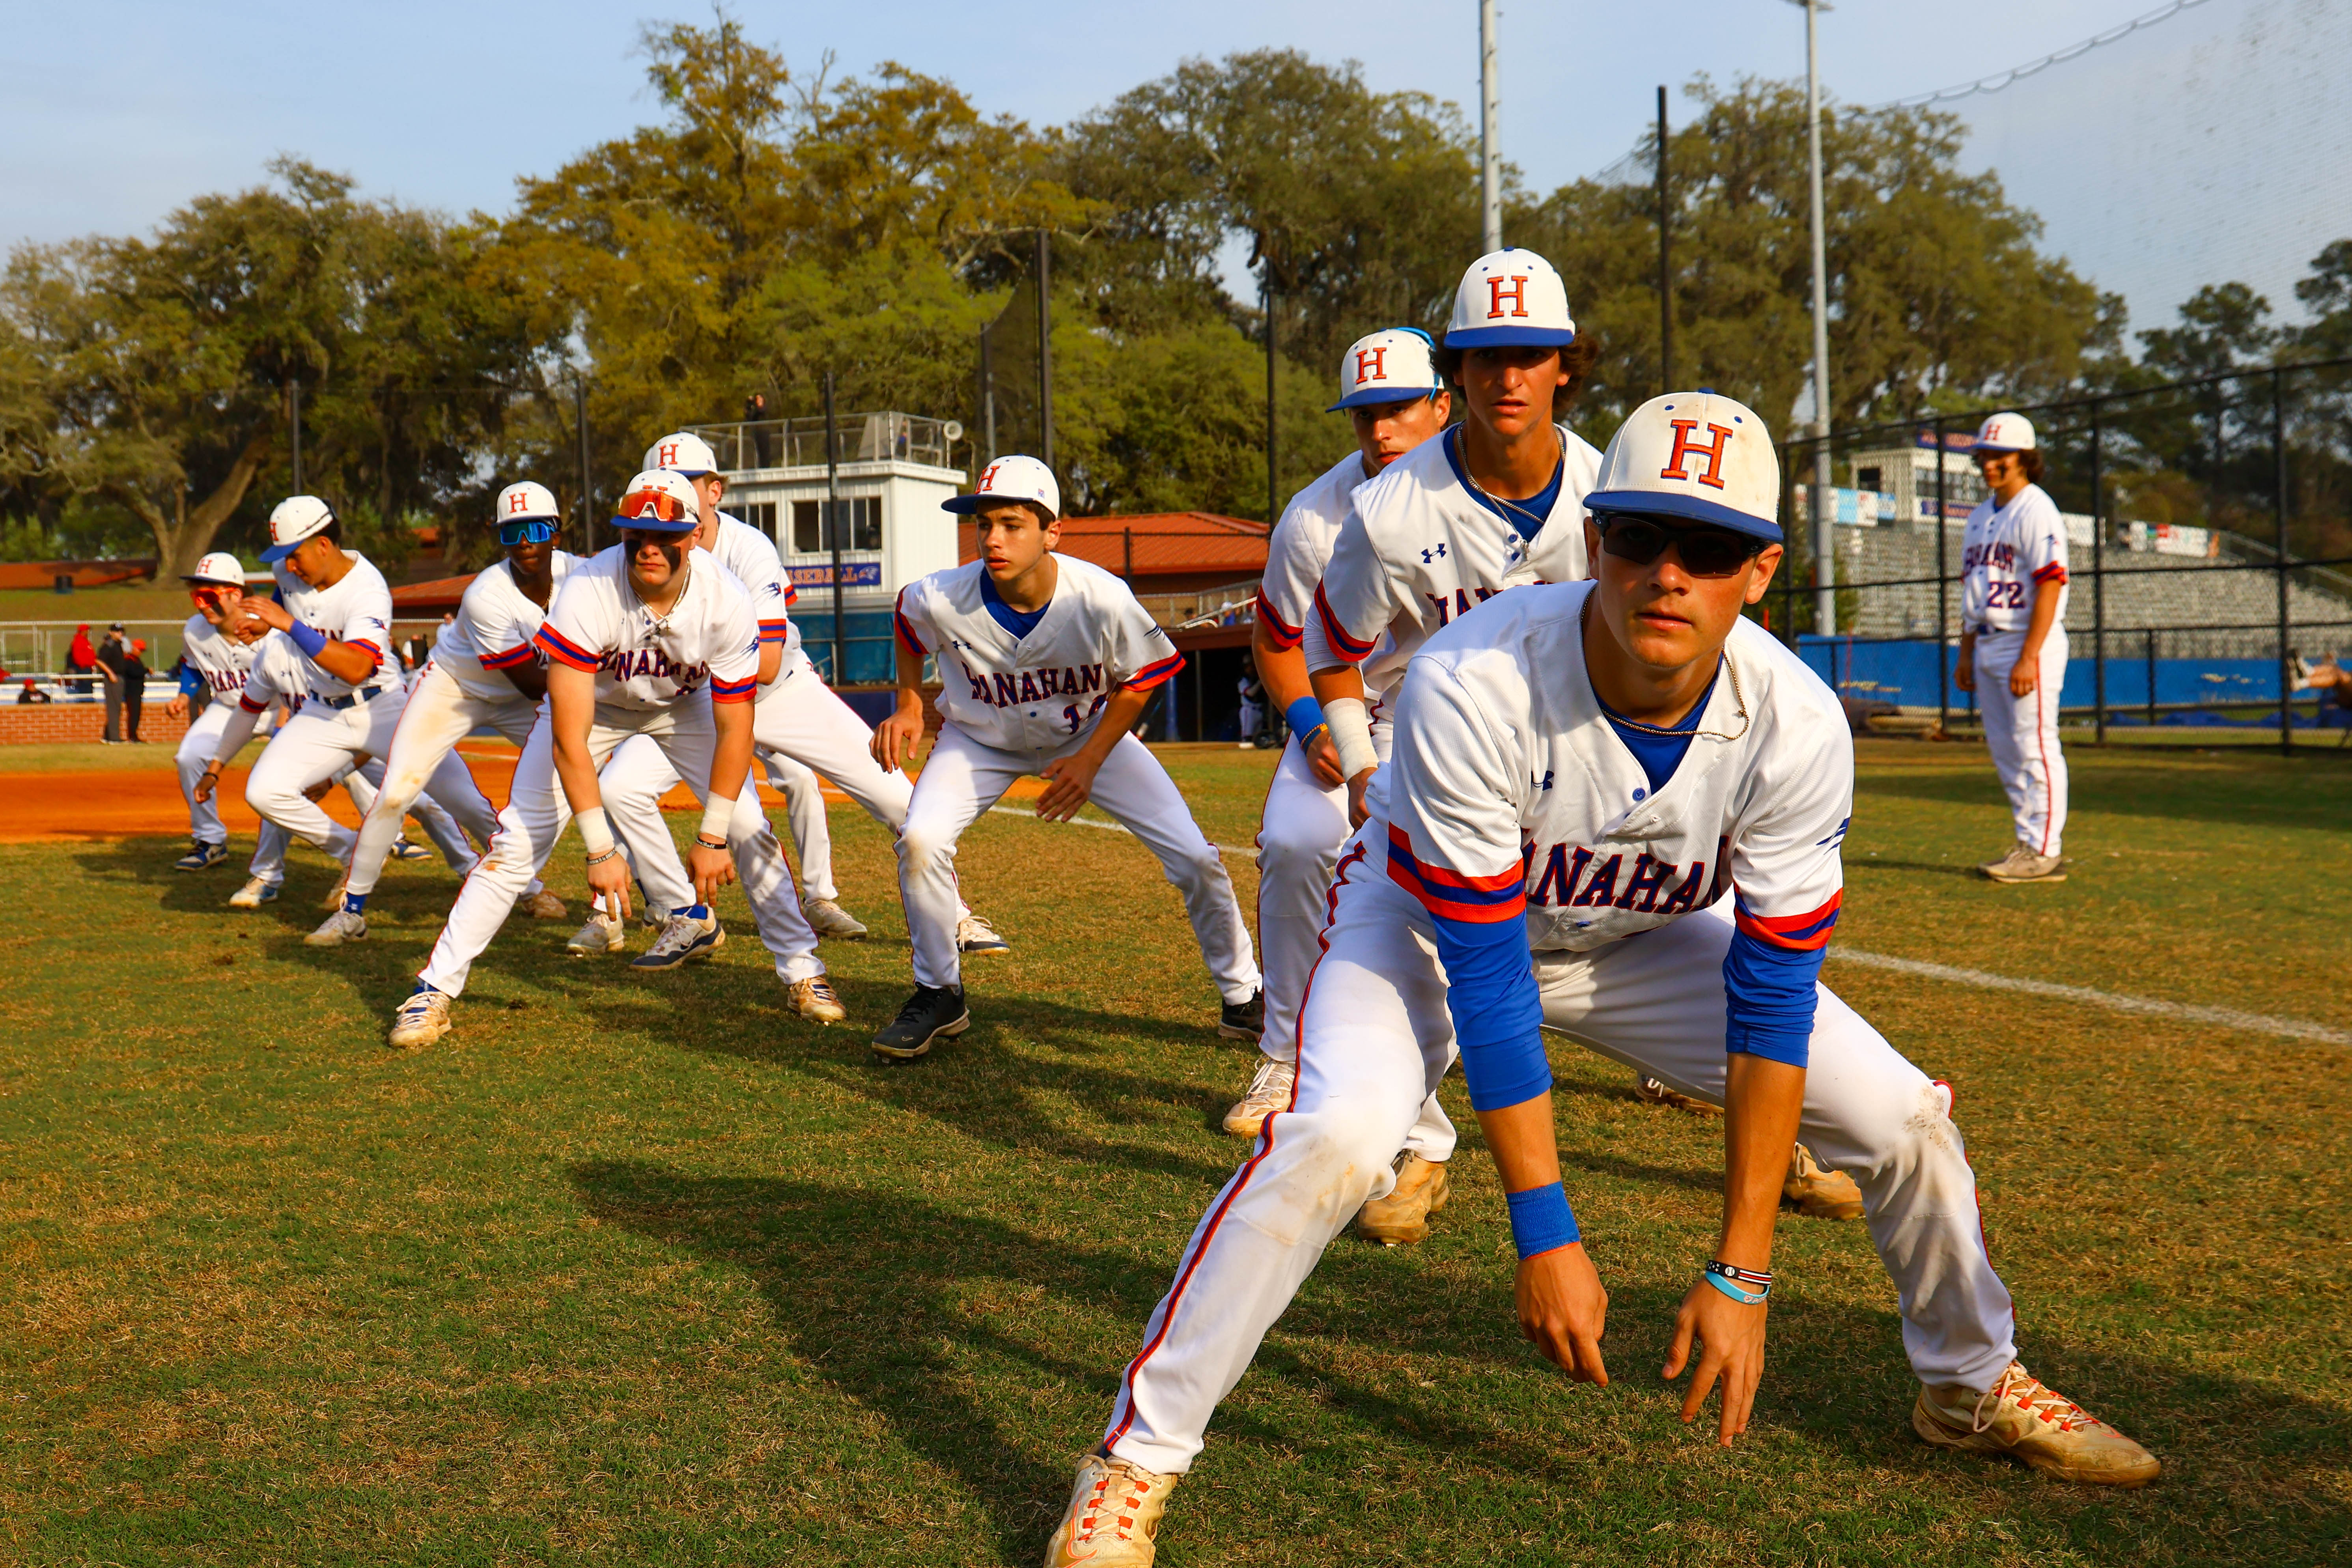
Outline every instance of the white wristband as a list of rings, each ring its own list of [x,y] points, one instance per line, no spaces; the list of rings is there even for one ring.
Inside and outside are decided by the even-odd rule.
[[[1378,766],[1378,757],[1371,740],[1367,705],[1360,699],[1340,698],[1324,703],[1325,720],[1339,762],[1340,773],[1348,780]]]
[[[729,836],[729,830],[737,805],[736,800],[721,798],[714,795],[707,797],[698,837],[725,841]]]
[[[615,847],[604,808],[600,805],[577,813],[576,818],[587,854],[592,857],[606,854]]]

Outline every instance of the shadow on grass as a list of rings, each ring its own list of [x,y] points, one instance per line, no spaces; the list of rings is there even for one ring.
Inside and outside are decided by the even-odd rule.
[[[2352,799],[2352,778],[2340,769],[2311,769],[2266,755],[2239,759],[2241,765],[2188,768],[2152,760],[2136,767],[2127,759],[2095,754],[2079,764],[2070,785],[2070,809],[2077,816],[2103,815],[2216,823],[2236,829],[2277,828],[2331,829],[2339,825],[2346,804]],[[1966,770],[1864,773],[1857,781],[1857,796],[1891,796],[1934,804],[1983,807],[2007,814],[2007,805],[1989,764],[1981,773]]]

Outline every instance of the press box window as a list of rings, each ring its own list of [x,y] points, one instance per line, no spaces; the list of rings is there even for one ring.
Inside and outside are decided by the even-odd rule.
[[[777,505],[772,501],[744,502],[730,510],[743,522],[772,539],[775,533]]]
[[[844,498],[838,504],[843,523],[837,547],[848,551],[877,551],[881,548],[880,498],[877,497]],[[817,553],[836,549],[836,540],[820,527],[821,514],[826,503],[817,500],[797,500],[792,503],[793,530],[792,549],[795,553]]]

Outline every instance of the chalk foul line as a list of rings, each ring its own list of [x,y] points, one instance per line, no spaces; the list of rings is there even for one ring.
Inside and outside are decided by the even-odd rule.
[[[2009,991],[2081,1003],[2111,1010],[2212,1025],[2217,1026],[2340,1046],[2352,1046],[2352,1033],[2304,1020],[2277,1017],[2231,1008],[2191,1005],[2111,993],[2085,987],[2005,976],[1948,965],[1832,946],[1828,956],[1849,963],[1980,988]]]
[[[1129,831],[1124,826],[1114,822],[1103,822],[1079,817],[1070,819],[1068,825],[1125,833]],[[1040,821],[1034,808],[1025,809],[1000,805],[988,808],[990,813],[1014,816],[1033,821]],[[1045,826],[1061,826],[1064,824],[1045,823]]]

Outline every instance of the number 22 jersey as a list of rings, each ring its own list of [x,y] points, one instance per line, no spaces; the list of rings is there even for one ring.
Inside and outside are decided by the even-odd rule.
[[[2067,538],[2064,521],[2053,500],[2037,485],[2030,484],[2004,507],[1989,499],[1978,504],[1968,518],[1963,539],[1962,625],[1979,635],[2026,630],[2030,626],[2038,584],[2053,581],[2058,585],[2057,625],[2063,626],[2068,597]]]

